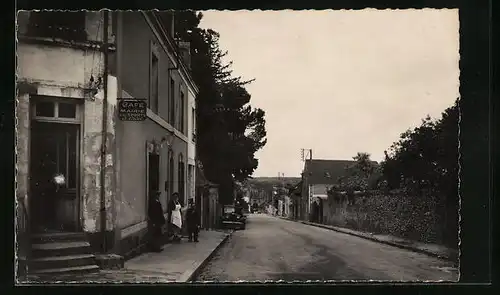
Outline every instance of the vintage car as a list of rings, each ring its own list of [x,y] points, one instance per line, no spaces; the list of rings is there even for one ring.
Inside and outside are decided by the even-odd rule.
[[[221,227],[226,229],[243,230],[246,228],[246,216],[243,214],[236,211],[234,206],[230,205],[231,206],[224,206],[223,211],[220,222],[221,223]]]

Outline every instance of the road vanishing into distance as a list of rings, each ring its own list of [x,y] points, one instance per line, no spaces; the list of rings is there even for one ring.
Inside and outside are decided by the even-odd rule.
[[[262,214],[249,214],[246,230],[236,231],[225,244],[217,252],[211,260],[201,271],[195,281],[274,281],[278,280],[291,281],[325,280],[342,281],[411,281],[458,281],[458,268],[451,262],[346,234]]]

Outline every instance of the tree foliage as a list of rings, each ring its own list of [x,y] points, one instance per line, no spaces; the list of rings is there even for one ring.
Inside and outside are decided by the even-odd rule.
[[[355,164],[351,166],[347,167],[344,175],[340,177],[338,186],[334,188],[339,190],[346,191],[364,191],[374,186],[376,179],[378,171],[378,165],[370,159],[370,154],[362,152],[358,152],[356,156],[353,157]]]
[[[385,180],[390,188],[403,188],[415,190],[420,190],[424,189],[439,192],[444,195],[454,194],[458,196],[457,188],[458,178],[458,140],[459,100],[457,99],[454,105],[446,109],[439,120],[434,121],[428,116],[422,120],[421,125],[411,130],[406,131],[401,135],[400,140],[392,145],[389,151],[385,153],[385,159],[382,164],[382,169]]]
[[[234,181],[243,181],[251,176],[259,164],[254,154],[266,144],[265,113],[262,109],[254,108],[250,105],[251,95],[244,87],[253,81],[246,81],[238,76],[234,76],[231,66],[232,62],[224,63],[227,52],[222,50],[219,45],[219,35],[215,30],[199,28],[203,14],[191,11],[181,11],[177,12],[159,12],[165,26],[170,27],[171,15],[174,13],[176,38],[190,42],[191,50],[191,69],[193,78],[199,89],[199,93],[196,99],[197,105],[197,157],[203,164],[205,175],[207,179],[220,185],[220,200],[224,205],[233,201]]]

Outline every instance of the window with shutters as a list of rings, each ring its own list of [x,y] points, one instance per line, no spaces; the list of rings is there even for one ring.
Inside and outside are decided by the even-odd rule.
[[[196,138],[196,111],[194,107],[193,107],[191,111],[192,115],[191,114],[192,134],[192,141],[195,142]]]
[[[175,104],[175,82],[173,78],[170,78],[170,84],[169,105],[169,123],[173,126],[175,126],[175,122],[176,118],[175,113],[176,115]]]
[[[180,103],[179,110],[180,108],[179,121],[179,129],[183,134],[187,133],[185,131],[185,99],[184,94],[181,90],[180,95]]]
[[[174,158],[173,153],[171,150],[169,153],[169,160],[168,175],[169,189],[168,193],[169,195],[169,200],[174,191]]]
[[[158,46],[151,41],[150,64],[150,88],[148,106],[154,113],[158,114],[159,106],[159,53],[157,47]]]

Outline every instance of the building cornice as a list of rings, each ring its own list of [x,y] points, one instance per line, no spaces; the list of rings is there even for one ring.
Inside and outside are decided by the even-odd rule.
[[[199,90],[193,79],[191,75],[187,69],[180,56],[179,56],[173,43],[174,42],[165,31],[156,13],[153,14],[155,19],[151,19],[145,11],[141,11],[144,18],[157,38],[162,47],[172,63],[173,63],[174,67],[178,68],[181,76],[187,83],[195,94],[195,95],[199,93]],[[161,32],[158,32],[158,30],[153,23],[156,23],[160,29]]]
[[[76,49],[87,50],[92,49],[98,51],[104,51],[103,42],[97,41],[84,41],[86,42],[68,41],[63,39],[57,38],[52,38],[33,36],[19,35],[17,38],[20,43],[28,44],[45,45],[56,47],[64,47]],[[110,43],[108,46],[108,50],[112,52],[116,50],[116,46]]]

